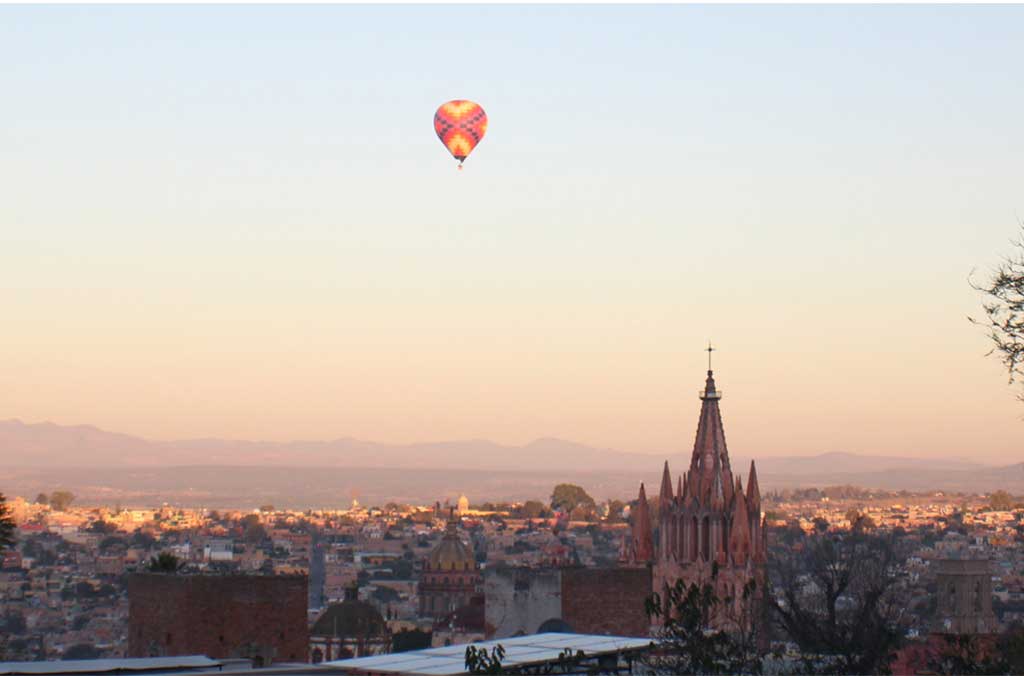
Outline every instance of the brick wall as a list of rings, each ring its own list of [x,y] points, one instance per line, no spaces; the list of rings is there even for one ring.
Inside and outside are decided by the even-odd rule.
[[[570,625],[573,631],[579,633],[645,637],[649,635],[650,623],[645,611],[645,599],[651,594],[652,586],[651,570],[646,568],[576,569],[568,568],[561,571],[561,591],[562,619]]]
[[[265,665],[274,662],[307,662],[308,638],[307,611],[308,579],[304,576],[213,576],[140,573],[129,576],[129,657],[139,657],[201,654],[214,658],[257,658]]]

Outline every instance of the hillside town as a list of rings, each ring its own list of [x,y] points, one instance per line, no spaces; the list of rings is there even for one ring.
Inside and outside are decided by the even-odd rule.
[[[128,575],[154,567],[164,556],[182,574],[273,576],[301,576],[308,580],[306,612],[309,645],[302,661],[312,662],[404,649],[469,642],[539,627],[519,627],[495,619],[495,610],[502,602],[500,576],[511,570],[540,577],[554,570],[611,569],[627,565],[623,544],[631,537],[630,514],[638,503],[607,502],[598,506],[579,488],[578,504],[472,504],[463,496],[452,504],[360,506],[332,511],[283,511],[269,506],[248,512],[163,507],[156,509],[80,506],[60,500],[12,498],[7,502],[16,526],[16,545],[5,552],[0,579],[0,611],[6,660],[43,660],[129,656]],[[1024,561],[1019,548],[1024,528],[1024,506],[1004,493],[985,496],[888,494],[847,487],[765,493],[764,508],[770,553],[791,546],[807,534],[864,531],[899,534],[899,592],[907,610],[899,620],[907,638],[926,636],[934,622],[937,562],[953,558],[989,561],[994,619],[1003,628],[1024,620]],[[470,573],[468,584],[445,586],[435,573],[453,561]],[[345,635],[354,622],[352,613],[364,613],[374,618],[374,636]]]

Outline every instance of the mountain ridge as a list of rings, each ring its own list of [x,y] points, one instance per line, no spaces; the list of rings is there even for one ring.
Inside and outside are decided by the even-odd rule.
[[[462,439],[402,444],[373,442],[345,436],[329,440],[257,441],[210,437],[165,441],[156,441],[86,425],[63,426],[52,422],[26,423],[18,419],[0,420],[0,451],[7,466],[35,467],[89,465],[95,466],[164,467],[195,465],[392,468],[397,469],[449,468],[512,471],[528,466],[556,471],[575,470],[635,472],[641,462],[660,468],[662,461],[688,457],[688,450],[664,454],[630,452],[592,446],[551,436],[540,437],[522,445],[502,444],[485,439]],[[844,451],[831,451],[809,456],[768,456],[756,458],[760,474],[806,475],[911,470],[983,471],[994,466],[961,459],[862,455]],[[750,457],[734,456],[732,464],[741,473],[749,465]],[[673,467],[675,473],[685,467]]]

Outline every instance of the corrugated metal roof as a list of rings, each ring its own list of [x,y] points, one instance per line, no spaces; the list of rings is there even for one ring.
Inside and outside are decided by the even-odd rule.
[[[651,644],[650,639],[613,636],[559,633],[546,633],[533,635],[506,638],[459,645],[327,662],[323,666],[346,671],[418,675],[445,676],[465,673],[465,650],[471,645],[488,652],[499,644],[506,650],[502,665],[508,667],[555,662],[566,649],[572,652],[581,651],[588,657],[644,648]]]
[[[44,674],[48,675],[67,674],[114,673],[181,670],[211,669],[220,667],[222,663],[204,656],[191,656],[81,660],[25,662],[0,662],[0,675]]]

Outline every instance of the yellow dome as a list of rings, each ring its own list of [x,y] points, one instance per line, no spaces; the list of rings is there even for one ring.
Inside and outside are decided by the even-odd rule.
[[[458,535],[455,521],[449,521],[446,532],[441,541],[431,552],[429,556],[429,568],[434,571],[455,570],[467,570],[476,568],[476,560],[472,549],[465,544]]]

